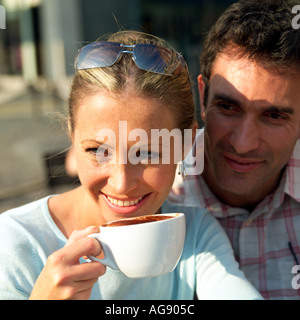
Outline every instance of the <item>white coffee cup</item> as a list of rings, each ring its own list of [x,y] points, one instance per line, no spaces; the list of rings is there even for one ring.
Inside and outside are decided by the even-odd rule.
[[[165,274],[174,270],[181,256],[185,239],[185,217],[183,213],[169,213],[165,214],[160,214],[117,220],[100,226],[100,233],[89,235],[99,241],[103,250],[104,258],[100,259],[93,256],[88,256],[91,260],[100,262],[105,265],[115,270],[119,270],[129,278],[135,278],[152,277]],[[147,221],[153,218],[167,217],[163,220],[160,220],[148,222]]]

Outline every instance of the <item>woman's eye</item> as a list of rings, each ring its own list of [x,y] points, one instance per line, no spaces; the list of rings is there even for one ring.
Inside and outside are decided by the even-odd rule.
[[[95,148],[90,148],[86,149],[86,152],[90,153],[93,157],[95,157],[98,163],[101,164],[110,162],[113,158],[113,152],[107,147],[99,146],[101,147]]]
[[[136,163],[137,158],[141,164],[151,164],[151,162],[158,163],[160,158],[160,154],[156,152],[152,152],[148,150],[144,150],[138,149],[137,151],[136,149],[135,155],[136,159],[135,158],[133,162]]]
[[[136,152],[136,157],[141,158],[151,158],[151,152],[147,151],[145,151],[138,149]]]
[[[86,149],[86,151],[95,155],[100,154],[104,156],[109,156],[110,152],[109,153],[109,148],[107,147],[100,147],[96,148],[90,148]]]
[[[140,162],[146,164],[144,163],[149,164],[147,163],[151,162],[151,152],[149,151],[142,150],[138,149],[136,152],[136,157],[140,159]]]
[[[97,153],[98,148],[89,148],[85,150],[87,151],[86,152],[96,155]]]

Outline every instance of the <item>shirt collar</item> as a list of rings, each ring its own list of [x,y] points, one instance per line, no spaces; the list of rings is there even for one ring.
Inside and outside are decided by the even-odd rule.
[[[199,195],[199,201],[201,206],[203,206],[208,209],[211,213],[211,214],[217,218],[227,218],[227,217],[236,215],[241,214],[248,214],[248,211],[242,208],[232,207],[218,200],[216,197],[209,188],[206,183],[202,176],[199,176],[199,183],[201,191]]]
[[[289,195],[294,199],[299,202],[300,202],[300,140],[298,140],[296,144],[292,155],[289,161],[287,166],[286,177],[286,181],[284,189],[284,192]]]

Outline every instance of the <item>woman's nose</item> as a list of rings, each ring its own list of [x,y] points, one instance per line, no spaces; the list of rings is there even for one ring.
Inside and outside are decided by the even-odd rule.
[[[113,164],[111,168],[111,172],[108,179],[108,184],[113,188],[116,193],[121,195],[124,194],[124,195],[137,188],[138,184],[138,170],[131,170],[133,169],[131,164]]]

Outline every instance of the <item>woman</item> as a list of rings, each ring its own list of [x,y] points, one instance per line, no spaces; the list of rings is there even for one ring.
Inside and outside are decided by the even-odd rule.
[[[164,162],[162,144],[155,145],[151,139],[152,129],[167,129],[169,133],[174,129],[190,129],[195,132],[194,108],[188,70],[182,57],[162,40],[143,33],[124,31],[111,36],[107,41],[90,44],[80,51],[75,62],[77,72],[74,78],[69,101],[70,135],[76,157],[80,187],[64,194],[48,197],[0,215],[1,258],[0,267],[0,298],[7,299],[193,299],[195,291],[200,299],[260,299],[260,295],[245,279],[233,257],[229,242],[215,220],[206,213],[194,208],[174,206],[165,202],[172,185],[177,165],[174,152],[178,145],[172,143],[168,151],[170,158],[168,163]],[[187,231],[185,246],[180,262],[174,271],[166,275],[147,279],[129,279],[119,272],[107,268],[98,262],[83,263],[82,257],[101,254],[101,247],[97,241],[86,236],[99,231],[97,226],[106,222],[123,218],[170,211],[181,211],[186,213]],[[146,133],[148,141],[129,138],[136,129]],[[116,139],[104,135],[114,133]]]

